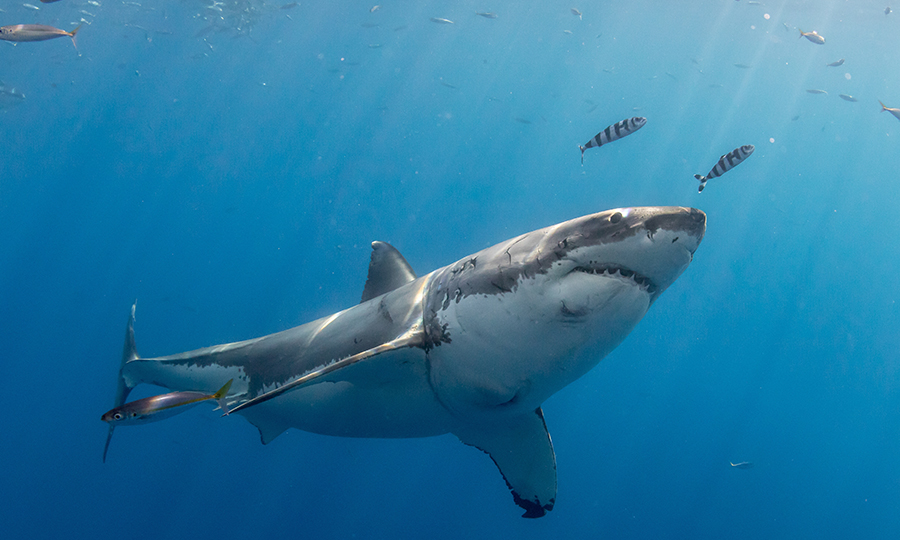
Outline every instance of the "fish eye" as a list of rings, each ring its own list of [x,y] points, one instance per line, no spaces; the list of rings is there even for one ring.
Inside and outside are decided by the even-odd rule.
[[[618,223],[622,218],[623,216],[621,212],[616,212],[609,216],[609,221],[614,224]]]
[[[117,420],[121,420],[123,417],[121,413],[115,413],[113,416],[114,419]]]

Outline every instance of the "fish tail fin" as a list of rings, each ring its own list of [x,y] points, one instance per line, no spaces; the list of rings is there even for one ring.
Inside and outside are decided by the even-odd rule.
[[[702,192],[706,185],[708,178],[705,176],[700,175],[695,173],[694,177],[700,181],[700,184],[698,189],[698,193]]]
[[[132,306],[126,329],[125,341],[124,343],[122,359],[118,375],[114,407],[115,408],[122,406],[125,402],[133,386],[129,386],[123,375],[124,368],[128,362],[140,358],[136,350],[134,334],[134,326],[136,305],[136,301]],[[103,462],[105,462],[109,446],[114,430],[114,425],[110,424],[103,455]]]
[[[581,153],[581,163],[583,166],[584,151],[585,153],[586,148],[585,146],[579,145],[579,146]]]
[[[804,34],[802,30],[798,28],[798,30],[800,33],[799,38],[802,38]]]
[[[878,99],[880,106],[881,104],[881,108],[882,106],[881,112],[883,112],[887,110],[887,108],[884,104],[884,103],[879,100]]]
[[[227,416],[229,412],[226,399],[225,398],[227,393],[231,387],[234,379],[230,379],[212,396],[214,400],[218,403],[220,407],[223,412],[223,416]]]
[[[73,42],[73,45],[76,49],[77,51],[76,35],[80,28],[82,27],[83,23],[80,23],[76,28],[72,30],[69,34]]]

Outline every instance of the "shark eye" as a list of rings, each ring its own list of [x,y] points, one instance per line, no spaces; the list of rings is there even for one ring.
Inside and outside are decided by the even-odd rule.
[[[614,224],[618,223],[622,218],[623,217],[622,213],[618,212],[616,212],[609,216],[609,221]]]

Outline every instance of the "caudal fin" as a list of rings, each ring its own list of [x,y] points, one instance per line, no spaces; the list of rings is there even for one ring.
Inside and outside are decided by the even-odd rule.
[[[134,326],[136,305],[136,301],[132,306],[126,329],[125,341],[124,343],[122,359],[118,375],[116,394],[113,408],[118,408],[124,404],[132,388],[128,385],[123,376],[123,371],[126,364],[131,361],[139,358],[136,350],[134,334]],[[110,424],[103,455],[103,462],[105,462],[109,446],[114,430],[114,425]]]
[[[227,393],[231,387],[234,379],[231,379],[225,383],[212,397],[219,405],[222,411],[224,416],[229,414],[229,410],[227,405],[227,401],[225,398]]]
[[[700,181],[700,184],[698,189],[698,193],[702,192],[705,187],[706,183],[708,179],[706,176],[698,175],[700,174],[695,174],[694,177]]]
[[[69,35],[73,41],[73,45],[76,49],[77,52],[77,50],[76,35],[80,28],[82,27],[83,23],[78,25],[75,29],[70,32]]]
[[[881,112],[883,112],[887,110],[887,108],[879,99],[879,103],[881,106],[882,107]]]

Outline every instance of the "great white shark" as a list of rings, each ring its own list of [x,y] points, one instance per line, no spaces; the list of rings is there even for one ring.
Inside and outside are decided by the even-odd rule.
[[[264,445],[289,428],[333,436],[379,438],[427,437],[449,433],[491,455],[525,517],[540,517],[553,508],[557,490],[555,455],[540,405],[550,396],[586,373],[622,342],[664,290],[686,269],[705,233],[706,215],[697,209],[677,207],[638,207],[614,209],[581,217],[517,236],[418,278],[399,251],[384,242],[374,242],[362,303],[319,320],[263,337],[155,358],[142,358],[135,352],[133,307],[128,323],[114,406],[121,407],[136,384],[149,383],[178,391],[215,392],[234,379],[225,399],[231,413],[241,415],[257,427]]]

